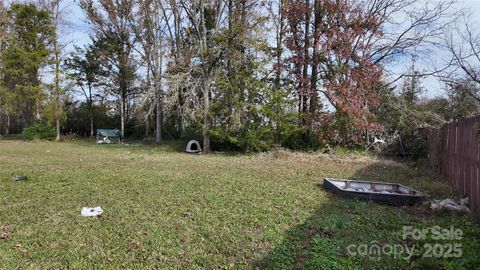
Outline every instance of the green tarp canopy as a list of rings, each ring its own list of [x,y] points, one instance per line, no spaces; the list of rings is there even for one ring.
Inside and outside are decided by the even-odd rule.
[[[119,130],[117,129],[97,129],[97,136],[107,137],[112,138],[120,138],[121,134]]]

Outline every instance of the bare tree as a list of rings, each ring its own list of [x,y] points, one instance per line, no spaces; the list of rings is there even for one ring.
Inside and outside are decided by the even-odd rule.
[[[146,132],[148,132],[148,118],[154,108],[155,112],[156,131],[155,136],[156,143],[160,143],[162,138],[162,116],[163,112],[162,99],[164,94],[162,88],[163,58],[164,60],[164,43],[166,27],[168,20],[163,4],[161,0],[148,0],[146,1],[139,1],[139,10],[132,23],[141,47],[140,53],[146,65],[147,91],[143,98],[142,104],[146,105],[147,109],[146,117]],[[151,104],[150,100],[154,100],[154,106],[147,106]]]
[[[207,0],[189,1],[180,0],[180,3],[187,16],[189,22],[192,29],[192,36],[195,40],[196,44],[196,53],[200,61],[197,67],[200,75],[200,81],[194,85],[201,89],[203,104],[203,150],[206,154],[210,152],[210,136],[209,134],[211,126],[210,105],[212,83],[216,69],[216,63],[219,59],[219,52],[212,48],[212,43],[211,38],[212,34],[217,32],[221,24],[223,12],[225,4],[222,0],[206,1]]]
[[[452,32],[444,39],[444,45],[450,57],[443,61],[444,68],[439,69],[438,77],[449,86],[450,89],[462,89],[463,92],[468,95],[479,103],[480,103],[480,93],[477,91],[480,86],[480,32],[474,30],[471,26],[476,24],[469,16],[464,16],[461,24],[454,27]],[[463,87],[470,82],[474,83],[473,87]]]

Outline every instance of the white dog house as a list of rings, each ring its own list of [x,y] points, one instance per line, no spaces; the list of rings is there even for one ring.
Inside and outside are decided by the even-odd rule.
[[[192,140],[188,142],[187,146],[185,151],[188,153],[198,153],[202,151],[200,146],[199,142],[195,140]]]

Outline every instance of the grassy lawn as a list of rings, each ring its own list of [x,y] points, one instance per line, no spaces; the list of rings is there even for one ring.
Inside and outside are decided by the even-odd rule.
[[[344,153],[334,156],[276,151],[271,153],[252,155],[235,155],[215,154],[204,156],[179,153],[172,146],[153,147],[138,145],[99,146],[86,142],[25,142],[17,140],[0,140],[0,269],[134,269],[176,268],[205,269],[271,268],[342,269],[388,268],[395,269],[473,269],[479,265],[480,231],[478,220],[470,216],[444,212],[434,213],[426,206],[408,207],[391,207],[370,202],[342,199],[324,191],[321,187],[323,177],[355,178],[399,182],[423,191],[434,197],[454,196],[450,188],[424,172],[398,163],[361,155]],[[455,242],[462,244],[462,256],[458,258],[423,258],[425,240],[402,239],[402,227],[429,228],[435,225],[447,228],[451,225],[464,231],[462,239]],[[346,248],[352,244],[370,244],[373,240],[381,244],[406,244],[417,247],[414,255],[409,260],[386,255],[374,256],[349,255]],[[105,212],[100,218],[86,218],[79,215],[83,206],[101,206]],[[28,175],[30,180],[23,182],[12,182],[11,175]]]

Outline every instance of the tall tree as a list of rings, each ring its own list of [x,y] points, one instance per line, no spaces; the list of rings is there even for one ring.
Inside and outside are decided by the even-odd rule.
[[[132,30],[131,17],[134,12],[135,4],[135,0],[102,0],[98,2],[91,0],[81,0],[81,6],[86,14],[88,20],[93,27],[95,34],[93,44],[100,53],[99,55],[102,60],[101,64],[109,71],[108,78],[110,83],[109,92],[117,96],[119,103],[120,124],[122,137],[125,135],[125,124],[127,120],[127,101],[134,91],[134,81],[136,77],[135,73],[138,67],[138,62],[134,54],[137,41],[134,29]]]
[[[68,11],[63,7],[64,0],[39,0],[42,9],[49,11],[52,22],[56,34],[52,41],[53,45],[53,82],[49,92],[48,102],[46,108],[46,114],[48,119],[55,125],[56,133],[56,140],[59,141],[61,134],[61,122],[65,116],[63,109],[63,102],[66,93],[65,89],[62,85],[64,74],[61,64],[63,55],[62,54],[64,46],[60,43],[59,35],[64,34],[67,23],[64,16]]]
[[[293,53],[289,60],[292,65],[291,70],[296,79],[298,89],[299,109],[300,114],[307,114],[311,111],[315,112],[316,108],[309,109],[309,107],[318,106],[317,94],[320,90],[327,99],[331,106],[335,107],[337,118],[335,122],[343,137],[344,142],[348,141],[347,134],[351,134],[353,130],[362,130],[373,127],[370,122],[371,114],[369,110],[378,104],[375,87],[380,80],[381,72],[381,67],[375,64],[370,57],[372,50],[372,45],[368,43],[369,38],[374,38],[381,35],[378,18],[370,15],[364,7],[345,0],[340,1],[320,0],[314,2],[314,22],[313,33],[309,30],[311,7],[309,2],[297,1],[288,1],[287,16],[289,23],[287,46]],[[310,40],[313,36],[313,51],[314,55],[310,55]],[[308,121],[303,120],[299,123],[305,125],[315,118]]]
[[[271,1],[269,8],[269,14],[271,19],[271,23],[275,32],[275,42],[273,48],[274,65],[273,63],[274,74],[272,97],[272,108],[273,113],[271,119],[275,128],[275,134],[278,140],[280,135],[281,117],[282,112],[284,111],[281,105],[285,102],[286,97],[285,93],[289,92],[285,90],[287,84],[281,83],[285,81],[285,76],[282,76],[284,61],[284,54],[285,50],[284,41],[286,27],[284,6],[285,0],[279,0],[277,1]]]
[[[148,0],[146,1],[139,1],[139,9],[136,15],[133,23],[137,38],[141,46],[142,50],[140,50],[141,55],[146,65],[146,77],[147,91],[143,102],[147,107],[147,113],[145,122],[148,130],[148,117],[153,110],[155,110],[155,118],[156,126],[155,139],[156,143],[160,143],[162,138],[162,131],[163,99],[164,93],[162,87],[163,63],[164,56],[165,36],[168,20],[165,8],[161,0]],[[154,102],[150,102],[153,98]]]
[[[55,38],[55,29],[48,11],[40,10],[33,4],[13,4],[8,12],[9,18],[9,23],[7,27],[8,38],[5,42],[5,48],[2,52],[1,57],[3,63],[2,76],[3,84],[7,92],[7,103],[10,107],[7,111],[7,117],[14,113],[21,118],[24,125],[35,117],[40,120],[40,108],[42,104],[43,92],[40,77],[40,70],[46,66],[49,62],[52,51],[52,45]]]
[[[270,140],[272,130],[263,132],[262,128],[270,122],[265,118],[272,116],[271,107],[267,109],[265,105],[271,105],[278,94],[275,90],[270,93],[266,90],[268,73],[265,68],[263,58],[257,55],[266,55],[270,53],[266,40],[264,29],[267,18],[261,11],[261,4],[256,1],[249,0],[245,1],[232,0],[227,2],[227,11],[224,19],[226,23],[221,26],[213,40],[213,45],[220,54],[221,61],[217,62],[218,68],[215,80],[215,86],[212,90],[213,96],[211,113],[214,120],[213,128],[217,134],[223,134],[219,137],[230,138],[231,143],[235,146],[250,150],[262,145],[262,140]],[[247,139],[251,136],[259,138],[258,142]]]
[[[67,71],[68,76],[74,80],[76,85],[80,88],[81,93],[85,98],[89,112],[89,131],[90,137],[94,137],[94,131],[95,121],[94,116],[95,96],[98,92],[97,89],[102,86],[101,79],[107,75],[105,70],[103,69],[94,47],[92,46],[86,46],[84,49],[77,47],[65,61],[64,65]]]
[[[220,25],[220,21],[225,3],[221,0],[207,1],[203,0],[193,1],[187,1],[181,0],[180,3],[187,16],[191,29],[190,37],[195,43],[195,55],[200,61],[193,67],[198,71],[199,78],[197,86],[201,93],[201,98],[203,106],[203,126],[202,130],[203,142],[203,151],[208,154],[211,150],[210,141],[210,131],[212,122],[210,110],[212,81],[213,81],[220,55],[218,50],[212,46],[212,40],[213,34],[217,32]]]
[[[5,128],[0,128],[0,132],[4,131],[7,135],[9,133],[10,119],[9,115],[7,113],[6,108],[8,104],[6,98],[7,93],[3,85],[3,81],[1,77],[1,72],[0,74],[0,123],[3,123],[2,119],[5,114],[6,117],[5,122]],[[6,30],[5,32],[7,26],[8,20],[7,10],[4,4],[3,0],[0,0],[0,50],[4,51],[4,42],[6,38]],[[3,69],[3,62],[0,58],[0,70]]]

